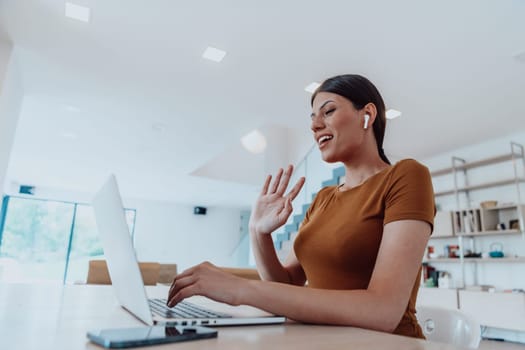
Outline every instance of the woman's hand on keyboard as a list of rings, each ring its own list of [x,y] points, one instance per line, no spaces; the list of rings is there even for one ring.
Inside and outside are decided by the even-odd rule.
[[[176,276],[172,283],[167,300],[167,306],[172,307],[184,299],[196,295],[204,296],[214,300],[232,305],[240,305],[243,292],[249,283],[249,280],[235,276],[222,270],[209,262],[205,262],[186,270],[180,274]]]

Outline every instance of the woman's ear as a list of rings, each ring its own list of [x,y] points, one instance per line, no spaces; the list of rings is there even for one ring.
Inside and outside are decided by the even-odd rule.
[[[364,122],[363,126],[365,130],[366,129],[371,125],[373,125],[375,120],[377,116],[377,111],[376,107],[373,103],[369,103],[363,107],[363,108],[365,114],[364,118]]]

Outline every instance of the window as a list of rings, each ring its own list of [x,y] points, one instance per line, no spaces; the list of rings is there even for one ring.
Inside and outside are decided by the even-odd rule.
[[[77,205],[75,220],[73,231],[67,271],[65,278],[65,283],[73,283],[81,281],[85,281],[87,274],[89,260],[96,259],[103,259],[104,257],[102,245],[97,232],[93,208],[87,205]],[[125,210],[127,222],[130,229],[130,233],[133,237],[135,214],[135,210]]]
[[[85,280],[87,273],[87,267],[89,259],[103,258],[103,252],[96,228],[93,210],[89,205],[83,204],[18,197],[7,196],[3,198],[2,213],[0,220],[0,280],[15,282],[47,282],[51,281],[72,283]],[[126,209],[126,216],[131,235],[133,235],[136,210]]]

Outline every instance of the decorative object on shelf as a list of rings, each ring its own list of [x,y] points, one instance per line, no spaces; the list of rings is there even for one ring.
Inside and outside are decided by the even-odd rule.
[[[430,259],[435,259],[439,257],[437,253],[434,250],[434,246],[428,246],[427,249],[427,258]]]
[[[480,258],[482,257],[482,253],[480,253],[472,252],[471,250],[467,250],[465,254],[464,255],[465,258]]]
[[[429,278],[425,280],[425,282],[424,286],[428,288],[433,288],[435,287],[434,282],[435,281],[431,278]]]
[[[422,279],[426,287],[437,287],[438,279],[437,280],[438,275],[438,271],[432,266],[431,266],[427,263],[423,263],[422,272]]]
[[[505,223],[498,223],[496,227],[498,231],[501,231],[506,230],[506,226]]]
[[[495,242],[490,245],[490,249],[489,256],[492,258],[503,258],[504,256],[503,250],[503,246],[502,244],[498,242]]]
[[[480,203],[481,208],[486,209],[492,208],[496,207],[498,202],[495,200],[488,200]]]
[[[427,258],[430,258],[431,255],[434,254],[434,246],[428,246],[427,249]]]
[[[452,288],[451,283],[451,274],[445,271],[439,271],[438,284],[438,288],[446,289],[451,288]]]
[[[519,220],[517,219],[513,219],[515,220],[510,220],[509,223],[509,229],[514,230],[519,230]]]
[[[457,258],[459,257],[458,252],[459,254],[459,245],[446,245],[445,248],[445,256],[451,258]]]
[[[474,217],[472,212],[470,211],[463,213],[463,217],[464,225],[463,224],[464,232],[466,233],[470,233],[476,230],[476,225],[474,222]]]

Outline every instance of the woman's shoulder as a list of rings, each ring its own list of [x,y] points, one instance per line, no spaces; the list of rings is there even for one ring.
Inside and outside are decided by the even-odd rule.
[[[394,164],[391,168],[389,174],[390,182],[395,183],[398,181],[408,181],[410,182],[415,180],[419,181],[424,179],[426,180],[431,178],[429,169],[426,166],[414,159],[403,159]]]
[[[396,170],[398,172],[404,171],[409,172],[418,172],[429,173],[429,171],[427,167],[415,159],[408,158],[406,159],[401,160],[394,164],[392,170]]]
[[[330,186],[327,186],[320,189],[315,196],[317,198],[321,198],[332,195],[333,193],[337,191],[338,185],[334,185]]]

